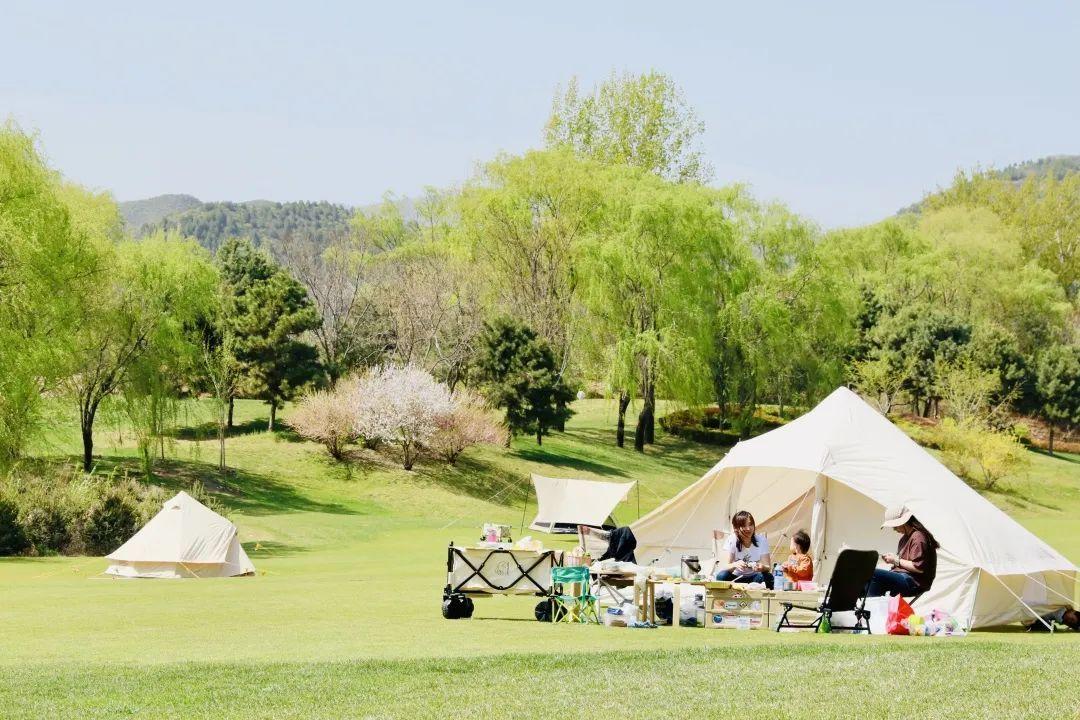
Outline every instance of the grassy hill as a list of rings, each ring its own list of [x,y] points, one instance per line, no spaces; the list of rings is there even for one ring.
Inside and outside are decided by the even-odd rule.
[[[0,558],[0,703],[5,718],[54,717],[534,717],[542,715],[653,717],[679,700],[679,710],[696,714],[763,713],[773,717],[887,717],[894,712],[897,685],[913,688],[906,707],[916,717],[1060,717],[1076,696],[1070,673],[1080,659],[1080,634],[977,633],[961,641],[693,630],[616,630],[593,626],[542,625],[530,619],[534,598],[494,598],[480,602],[473,620],[447,622],[438,615],[447,541],[471,542],[483,521],[527,523],[536,507],[527,497],[528,473],[639,480],[642,514],[698,478],[722,452],[662,434],[645,455],[614,447],[614,407],[603,400],[579,402],[567,430],[537,447],[530,439],[468,453],[456,469],[433,463],[407,474],[386,457],[361,450],[350,464],[332,463],[321,448],[299,439],[285,427],[273,433],[265,432],[265,405],[245,400],[237,408],[238,428],[228,442],[228,460],[237,471],[225,480],[216,475],[208,409],[194,401],[156,481],[176,490],[199,478],[225,503],[260,574],[253,578],[176,581],[123,581],[101,578],[102,558]],[[1026,475],[1006,480],[992,500],[1079,562],[1080,457],[1035,455]],[[73,463],[79,449],[77,427],[65,412],[39,454]],[[137,466],[128,435],[102,428],[100,469]],[[638,515],[637,496],[615,512],[626,523]],[[860,685],[859,699],[836,683],[852,672]],[[744,674],[752,692],[727,679]],[[793,680],[810,691],[791,698]]]

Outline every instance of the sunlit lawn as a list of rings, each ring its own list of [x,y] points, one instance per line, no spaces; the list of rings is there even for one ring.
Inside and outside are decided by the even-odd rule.
[[[905,694],[905,717],[1070,717],[1080,705],[1073,674],[1080,659],[1080,633],[1035,637],[1015,632],[977,633],[965,639],[865,638],[683,629],[635,630],[540,624],[531,619],[533,598],[485,600],[472,620],[446,621],[438,614],[447,541],[471,542],[485,519],[519,525],[536,510],[531,500],[523,515],[528,473],[640,480],[643,513],[698,477],[721,456],[720,450],[665,438],[645,455],[613,447],[613,413],[604,401],[586,401],[564,435],[548,438],[541,449],[528,439],[516,441],[513,450],[491,449],[470,453],[455,470],[434,464],[406,474],[387,459],[365,451],[350,465],[329,462],[320,449],[283,430],[272,435],[261,430],[264,406],[248,401],[237,406],[242,433],[229,439],[229,462],[239,471],[222,481],[213,469],[217,451],[211,440],[177,439],[161,480],[174,488],[200,477],[224,499],[259,572],[257,577],[219,580],[125,581],[100,578],[105,563],[99,558],[28,558],[0,560],[0,717],[454,717],[627,716],[753,714],[777,717],[894,717],[897,695]],[[1009,479],[992,499],[1076,561],[1080,559],[1080,461],[1037,455],[1025,476]],[[121,464],[136,472],[132,449],[102,434],[103,471]],[[78,453],[75,430],[60,422],[48,452],[63,455]],[[616,513],[624,523],[638,515],[636,495]]]

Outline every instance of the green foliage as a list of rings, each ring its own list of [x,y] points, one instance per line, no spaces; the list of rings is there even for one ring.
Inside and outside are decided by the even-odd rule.
[[[15,501],[0,495],[0,556],[13,555],[19,554],[28,548],[29,544],[22,526],[19,521],[18,506]]]
[[[267,253],[257,250],[248,240],[229,240],[220,251],[218,259],[227,294],[223,320],[232,344],[231,350],[240,366],[247,392],[270,403],[272,430],[276,409],[319,375],[318,354],[315,347],[301,339],[302,335],[318,326],[320,319],[304,287],[274,263]]]
[[[942,450],[943,460],[950,469],[977,489],[985,491],[992,490],[1001,479],[1022,469],[1029,462],[1027,452],[1016,435],[1010,432],[996,431],[970,419],[960,422],[947,417],[936,429],[930,432],[928,440]]]
[[[1047,348],[1040,353],[1038,358],[1035,381],[1039,412],[1051,425],[1069,429],[1080,424],[1080,345],[1056,345]],[[1051,428],[1050,451],[1053,452],[1053,436]]]
[[[28,443],[42,430],[41,393],[56,390],[57,384],[72,370],[71,341],[102,268],[100,244],[108,230],[91,222],[108,198],[83,193],[63,184],[58,175],[46,165],[31,138],[11,123],[0,126],[0,369],[0,466],[9,465],[22,455]]]
[[[546,140],[549,147],[569,147],[582,156],[592,158],[604,164],[624,164],[634,166],[673,181],[707,181],[712,173],[697,144],[705,126],[686,102],[683,92],[670,77],[655,71],[640,74],[614,74],[588,94],[581,94],[575,77],[564,91],[557,95],[546,128]]]
[[[481,341],[481,352],[477,362],[479,377],[483,383],[489,400],[494,406],[505,409],[507,426],[512,433],[533,433],[541,445],[543,436],[571,416],[572,412],[567,406],[574,396],[573,390],[559,377],[556,359],[549,345],[538,337],[531,329],[503,318],[486,325]]]
[[[83,529],[83,534],[85,549],[90,554],[103,555],[115,550],[135,533],[142,524],[137,499],[122,486],[108,491],[90,506],[86,514]]]
[[[196,238],[202,246],[212,252],[216,251],[232,238],[249,238],[258,246],[276,247],[288,236],[316,238],[325,243],[332,237],[346,234],[352,211],[344,206],[323,202],[297,202],[281,203],[261,201],[242,203],[222,202],[201,204],[178,213],[168,215],[156,223],[130,228],[142,234],[148,234],[160,230],[172,231],[183,236]]]

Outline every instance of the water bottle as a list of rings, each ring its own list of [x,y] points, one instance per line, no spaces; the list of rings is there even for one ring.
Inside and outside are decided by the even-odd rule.
[[[773,587],[774,591],[781,591],[784,586],[784,574],[780,565],[774,562],[773,574],[774,582]]]

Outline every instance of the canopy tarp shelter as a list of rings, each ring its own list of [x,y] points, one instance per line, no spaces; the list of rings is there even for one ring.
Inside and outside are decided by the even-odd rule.
[[[575,479],[551,478],[533,474],[532,478],[538,505],[537,515],[529,527],[534,530],[549,532],[576,532],[578,524],[602,528],[607,524],[615,507],[627,497],[635,483],[616,483]]]
[[[223,577],[253,574],[255,569],[239,542],[236,526],[186,493],[181,492],[163,504],[162,510],[117,550],[106,557],[111,563],[105,572],[113,576],[146,578]]]
[[[831,575],[833,562],[842,547],[896,552],[898,536],[891,530],[880,528],[884,507],[905,504],[939,541],[937,577],[930,590],[917,599],[915,610],[943,609],[973,627],[1000,625],[1023,619],[1074,601],[1078,568],[962,481],[891,422],[848,389],[839,388],[809,412],[786,425],[734,446],[728,454],[697,482],[630,526],[638,539],[638,562],[675,566],[683,553],[712,556],[714,529],[730,530],[730,519],[737,510],[750,510],[768,539],[775,559],[786,557],[788,537],[800,528],[810,532],[817,582],[824,583]]]

